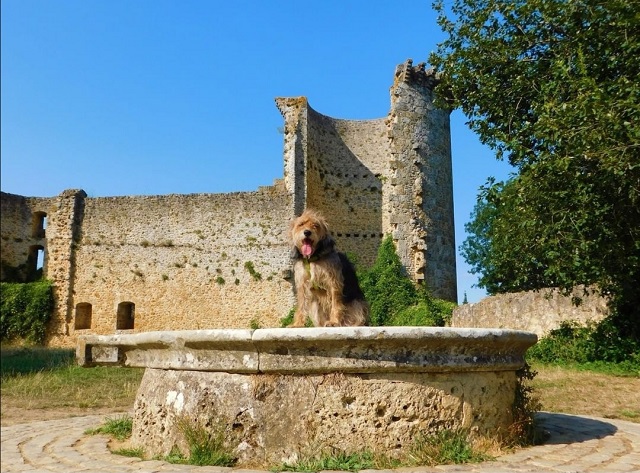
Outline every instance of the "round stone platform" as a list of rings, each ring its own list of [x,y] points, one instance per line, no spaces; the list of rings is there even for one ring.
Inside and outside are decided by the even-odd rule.
[[[344,328],[320,328],[154,332],[125,335],[81,337],[77,356],[84,366],[107,364],[147,368],[136,398],[132,441],[151,455],[166,455],[176,447],[187,453],[183,426],[224,429],[226,440],[245,465],[275,464],[325,449],[338,449],[342,451],[380,451],[392,456],[398,455],[413,442],[418,434],[429,435],[443,430],[464,428],[480,433],[494,433],[509,427],[517,381],[516,371],[524,365],[524,353],[538,338],[529,332],[497,329],[465,329],[426,327],[348,327]]]

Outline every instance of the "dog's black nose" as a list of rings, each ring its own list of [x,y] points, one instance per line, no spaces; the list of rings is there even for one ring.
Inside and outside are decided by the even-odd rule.
[[[307,237],[311,236],[312,232],[309,230],[305,230],[304,232],[304,236]]]

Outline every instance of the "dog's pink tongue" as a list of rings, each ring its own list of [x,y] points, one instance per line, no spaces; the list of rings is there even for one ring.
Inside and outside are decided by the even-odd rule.
[[[312,245],[309,243],[303,243],[302,246],[302,255],[305,257],[310,257],[313,251]]]

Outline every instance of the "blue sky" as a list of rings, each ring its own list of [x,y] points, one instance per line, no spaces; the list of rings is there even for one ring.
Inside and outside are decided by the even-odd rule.
[[[430,0],[329,0],[317,1],[277,0],[1,0],[1,190],[27,196],[54,196],[69,188],[83,188],[89,196],[179,194],[251,191],[282,176],[283,120],[274,103],[275,96],[306,96],[315,111],[341,119],[367,119],[385,117],[390,107],[389,91],[395,67],[409,58],[421,63],[444,37],[436,23]],[[498,162],[465,125],[465,118],[458,111],[451,115],[456,235],[458,248],[465,238],[464,227],[473,208],[478,189],[490,175],[503,180],[511,170],[506,163]],[[469,302],[480,300],[486,292],[473,286],[477,279],[458,256],[458,293],[461,302],[466,291]]]

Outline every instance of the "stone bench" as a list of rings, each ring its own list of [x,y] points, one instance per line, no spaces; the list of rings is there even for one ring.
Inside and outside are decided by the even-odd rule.
[[[312,449],[336,448],[346,451],[380,451],[392,456],[410,444],[418,433],[433,434],[445,429],[468,429],[484,434],[507,429],[512,421],[512,410],[517,382],[516,371],[524,366],[524,352],[538,340],[535,334],[515,330],[424,327],[346,327],[248,330],[234,329],[152,332],[103,336],[84,336],[79,338],[77,357],[82,366],[108,365],[146,368],[135,402],[132,443],[151,455],[167,455],[175,445],[186,453],[186,445],[178,424],[184,421],[209,428],[219,423],[225,426],[228,440],[244,464],[265,465],[291,461]]]

